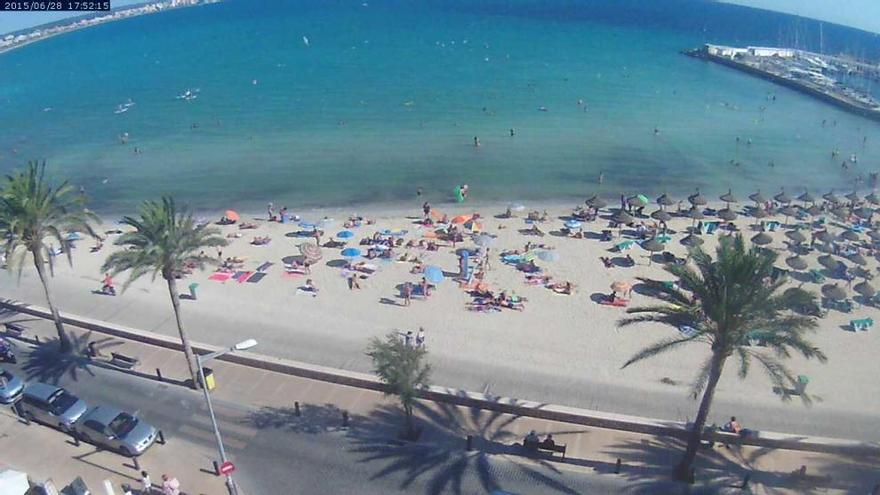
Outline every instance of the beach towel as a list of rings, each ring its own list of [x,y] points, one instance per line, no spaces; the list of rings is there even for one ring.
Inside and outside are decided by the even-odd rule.
[[[305,275],[306,274],[300,271],[288,271],[284,273],[282,273],[282,278],[287,279],[296,279]]]
[[[235,273],[232,278],[238,282],[241,283],[245,282],[255,272],[249,271],[240,271]]]
[[[264,272],[256,272],[247,279],[247,282],[252,283],[257,283],[261,281],[267,274]]]
[[[256,270],[258,272],[265,272],[267,269],[273,265],[273,263],[267,261],[259,266]]]
[[[851,320],[850,324],[852,329],[854,332],[859,331],[867,331],[872,327],[874,323],[872,318],[865,318],[861,319]]]
[[[209,276],[209,280],[219,281],[224,282],[232,278],[233,274],[228,272],[217,272]]]
[[[602,299],[599,303],[601,305],[620,307],[626,307],[629,301],[624,299],[617,298],[612,302],[606,299]]]
[[[296,294],[299,295],[307,295],[312,297],[316,297],[317,293],[313,291],[302,289],[304,288],[298,288]]]
[[[621,242],[619,243],[614,247],[620,252],[625,251],[633,247],[635,241],[629,240]]]

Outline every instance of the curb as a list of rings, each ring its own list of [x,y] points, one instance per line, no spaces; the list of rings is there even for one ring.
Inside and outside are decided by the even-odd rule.
[[[687,425],[680,422],[602,412],[504,397],[493,396],[454,388],[431,386],[421,391],[420,397],[427,400],[521,416],[637,433],[686,439],[689,433]],[[704,439],[721,443],[835,454],[880,456],[880,443],[760,431],[748,437],[717,431],[707,431]],[[222,355],[218,360],[259,369],[326,382],[383,392],[388,388],[373,375],[310,364],[247,352]],[[81,328],[155,346],[182,351],[182,344],[173,337],[84,317],[62,314],[62,322]],[[11,300],[0,300],[0,307],[45,319],[52,319],[48,309]],[[221,347],[192,342],[193,350],[202,353],[218,351]]]

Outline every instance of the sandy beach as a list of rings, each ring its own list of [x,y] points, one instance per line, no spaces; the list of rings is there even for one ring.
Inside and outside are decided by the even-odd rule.
[[[648,252],[636,243],[622,254],[611,248],[631,236],[619,237],[616,228],[611,242],[598,239],[609,222],[604,218],[583,224],[584,239],[567,237],[559,232],[573,206],[548,208],[548,221],[537,223],[544,237],[524,235],[526,211],[516,212],[517,218],[499,218],[505,206],[479,206],[483,232],[498,236],[491,247],[490,266],[483,281],[494,291],[526,298],[523,311],[476,312],[466,308],[473,299],[450,275],[425,299],[415,299],[406,307],[399,286],[406,282],[418,283],[422,275],[410,273],[415,263],[376,259],[364,260],[378,269],[360,282],[361,289],[350,289],[340,248],[322,248],[323,257],[308,276],[286,274],[284,264],[300,254],[298,246],[310,239],[292,234],[303,229],[294,223],[266,222],[267,213],[241,214],[242,221],[257,223],[256,230],[240,230],[238,225],[221,226],[223,236],[232,235],[222,257],[244,257],[241,271],[254,271],[266,262],[271,263],[259,283],[211,280],[212,271],[198,272],[179,282],[182,293],[190,283],[198,283],[197,300],[182,300],[184,320],[194,340],[224,345],[248,337],[257,338],[261,353],[365,372],[371,366],[363,351],[369,337],[425,327],[435,383],[509,396],[636,414],[684,420],[696,413],[695,403],[688,398],[688,388],[698,366],[708,355],[708,348],[697,344],[621,370],[626,359],[648,344],[676,334],[676,330],[646,323],[619,330],[615,324],[626,310],[596,303],[616,280],[636,284],[638,277],[672,280],[659,261],[649,262]],[[831,309],[812,339],[830,358],[826,365],[794,357],[786,362],[795,374],[808,375],[815,403],[808,409],[796,400],[784,405],[761,370],[755,366],[745,381],[736,376],[735,364],[731,361],[718,387],[714,418],[751,410],[750,424],[776,428],[782,420],[788,431],[807,430],[847,436],[849,429],[832,427],[842,413],[875,423],[880,404],[877,382],[879,331],[850,332],[849,321],[858,318],[880,319],[878,309],[858,304],[850,314]],[[90,252],[93,240],[77,241],[72,268],[60,258],[52,284],[60,310],[174,335],[176,331],[165,283],[144,278],[116,297],[99,295],[102,262],[114,248],[112,234],[98,253]],[[355,227],[346,247],[368,248],[358,241],[386,229],[405,232],[404,241],[423,239],[432,230],[417,224],[422,216],[419,202],[407,211],[359,211],[376,224]],[[502,250],[523,249],[527,242],[543,244],[559,258],[553,261],[534,260],[553,281],[569,281],[575,286],[572,295],[559,294],[543,286],[526,284],[525,273],[499,259]],[[0,278],[1,296],[45,305],[35,272],[26,266],[20,280],[12,273]],[[413,255],[451,275],[459,272],[458,256],[442,241],[440,250],[395,249],[394,256]],[[671,222],[667,251],[681,258],[688,250],[680,242],[694,221],[677,215]],[[348,215],[339,211],[314,213],[311,222],[330,214],[336,222],[326,227],[322,243],[341,230]],[[784,227],[769,233],[780,256],[777,265],[782,269],[789,254]],[[447,217],[474,213],[473,205],[438,205]],[[734,222],[748,239],[756,234],[753,217],[741,216]],[[705,250],[713,251],[723,232],[702,235]],[[635,287],[630,306],[641,306],[654,301]],[[298,290],[309,277],[320,291],[315,298]],[[819,293],[821,285],[792,278],[788,282]],[[804,256],[810,268],[821,269],[816,251]],[[250,244],[255,236],[270,236],[271,242],[263,247]],[[118,226],[109,218],[99,227],[102,232]],[[633,257],[636,266],[620,266],[627,253]],[[605,255],[617,264],[607,269],[599,259]],[[833,232],[841,231],[830,214],[825,214]],[[878,262],[869,257],[867,269],[875,273]],[[475,247],[468,236],[458,247]],[[123,274],[116,279],[117,288],[126,280]],[[783,215],[764,219],[783,222]],[[839,283],[853,298],[845,280]],[[743,198],[736,211],[749,204]],[[644,213],[658,209],[652,203]]]

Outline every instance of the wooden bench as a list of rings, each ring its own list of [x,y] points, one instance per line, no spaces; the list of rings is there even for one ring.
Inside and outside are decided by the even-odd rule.
[[[542,442],[532,443],[527,443],[523,442],[523,447],[526,451],[531,452],[548,452],[552,453],[557,452],[562,454],[562,458],[564,461],[567,449],[565,444],[558,444],[548,445]]]
[[[20,338],[25,333],[27,329],[23,326],[17,323],[7,322],[5,325],[6,333],[13,337]]]
[[[123,354],[115,352],[112,352],[111,355],[112,358],[109,362],[110,365],[116,366],[120,368],[128,369],[132,369],[139,364],[139,360],[135,358],[127,356]]]

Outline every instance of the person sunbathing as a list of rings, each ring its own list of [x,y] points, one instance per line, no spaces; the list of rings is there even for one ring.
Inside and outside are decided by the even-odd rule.
[[[346,244],[345,242],[334,240],[336,239],[331,238],[330,240],[326,242],[322,245],[323,247],[332,248],[337,248],[345,246]]]
[[[266,237],[254,237],[254,238],[251,243],[253,245],[260,246],[264,245],[268,245],[272,239],[268,236],[264,236]]]
[[[548,275],[528,274],[526,276],[526,283],[533,285],[541,285],[549,283],[552,277]]]
[[[518,267],[520,270],[526,273],[538,273],[542,269],[535,264],[534,260],[531,260],[526,263],[521,263]]]
[[[242,236],[243,235],[239,232],[235,232],[227,234],[226,238],[230,239],[241,238]]]
[[[573,285],[568,281],[563,282],[558,282],[547,286],[556,293],[567,295],[571,295],[573,289]]]
[[[239,229],[243,230],[248,229],[257,229],[258,227],[257,223],[251,222],[247,222],[249,223],[243,223],[239,224]]]

